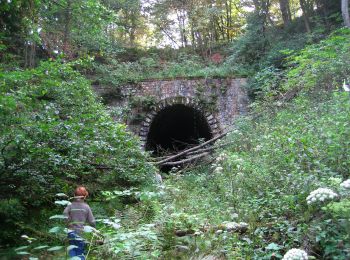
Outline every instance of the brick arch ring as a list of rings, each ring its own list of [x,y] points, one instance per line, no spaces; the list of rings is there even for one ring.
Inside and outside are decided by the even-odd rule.
[[[207,121],[209,127],[213,138],[222,133],[222,131],[219,122],[216,118],[215,115],[207,111],[203,111],[203,108],[199,104],[195,102],[193,98],[185,96],[177,96],[175,97],[171,97],[160,100],[155,107],[151,112],[147,113],[145,118],[141,124],[141,128],[139,134],[141,142],[142,148],[145,149],[147,141],[147,139],[150,129],[153,120],[161,110],[171,106],[180,104],[194,109],[202,113]]]

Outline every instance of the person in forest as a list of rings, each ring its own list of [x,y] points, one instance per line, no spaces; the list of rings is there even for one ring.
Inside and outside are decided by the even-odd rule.
[[[84,186],[80,186],[75,189],[74,196],[74,201],[69,205],[65,209],[63,213],[67,218],[68,227],[69,231],[68,234],[69,244],[75,247],[69,250],[69,257],[78,257],[83,260],[85,259],[84,250],[85,246],[85,242],[81,235],[84,229],[84,225],[88,224],[91,226],[95,227],[95,220],[91,210],[89,206],[85,201],[88,195],[88,192]]]

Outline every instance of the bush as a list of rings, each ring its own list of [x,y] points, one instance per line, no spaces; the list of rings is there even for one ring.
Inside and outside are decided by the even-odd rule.
[[[340,85],[344,79],[348,78],[350,73],[350,62],[349,58],[350,44],[350,30],[345,28],[334,32],[326,39],[317,44],[311,45],[302,50],[301,52],[291,57],[289,64],[293,67],[286,73],[287,83],[282,87],[285,89],[289,89],[298,87],[307,88],[315,88],[330,89]]]
[[[148,163],[146,154],[139,149],[140,145],[137,139],[126,131],[126,126],[113,121],[103,107],[101,103],[97,101],[88,81],[72,68],[82,63],[78,61],[70,64],[49,61],[42,63],[37,69],[0,73],[0,118],[2,126],[0,132],[0,169],[1,173],[0,198],[5,199],[15,197],[28,208],[45,204],[50,202],[54,194],[62,191],[70,193],[76,184],[82,184],[87,185],[91,192],[118,186],[142,185],[150,181],[154,168]]]
[[[18,199],[11,198],[7,199],[0,199],[0,218],[3,224],[3,226],[0,231],[0,240],[2,245],[7,243],[12,242],[13,238],[17,236],[18,237],[20,236],[20,232],[18,228],[18,223],[22,222],[26,216],[25,209]]]
[[[288,69],[282,70],[272,66],[265,68],[257,72],[249,81],[249,89],[253,97],[257,96],[264,101],[277,101],[270,104],[275,104],[281,101],[281,99],[289,99],[301,92],[321,92],[324,90],[329,90],[341,85],[344,79],[349,79],[350,71],[350,62],[348,56],[350,49],[350,30],[345,28],[333,32],[329,37],[317,44],[309,45],[300,51],[295,53],[290,50],[284,50],[284,53],[291,55],[285,60],[288,60]]]
[[[95,84],[111,87],[120,88],[129,84],[134,84],[144,80],[155,79],[174,79],[178,77],[183,77],[187,78],[200,77],[208,78],[217,77],[224,77],[241,76],[247,74],[245,70],[226,63],[218,65],[212,63],[206,64],[198,55],[189,55],[181,52],[173,61],[163,60],[159,57],[151,53],[137,60],[130,62],[122,62],[115,59],[107,59],[103,62],[99,61],[94,62],[94,73],[91,77],[95,80]]]

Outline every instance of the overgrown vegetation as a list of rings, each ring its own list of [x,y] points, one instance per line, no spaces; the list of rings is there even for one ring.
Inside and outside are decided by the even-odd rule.
[[[24,218],[30,217],[29,210],[51,204],[53,195],[61,191],[69,193],[72,185],[82,183],[86,184],[93,194],[113,186],[118,187],[145,184],[149,182],[154,168],[146,162],[146,155],[139,150],[139,143],[136,138],[126,131],[125,125],[115,123],[93,93],[88,81],[72,68],[75,66],[84,66],[82,62],[78,61],[69,64],[55,61],[42,62],[36,69],[0,74],[1,99],[1,133],[0,137],[1,149],[0,165],[1,173],[1,216],[9,221],[7,228],[0,231],[9,233],[0,237],[2,242],[15,238],[13,231],[22,232],[17,226],[16,222]]]
[[[0,218],[3,225],[0,231],[1,250],[6,247],[15,254],[27,257],[66,258],[66,234],[60,208],[54,208],[55,195],[70,194],[75,185],[85,184],[90,192],[90,204],[98,220],[97,229],[88,228],[89,259],[202,259],[206,257],[220,259],[280,259],[292,248],[303,249],[311,259],[349,259],[350,210],[349,178],[350,154],[350,94],[341,90],[341,85],[350,81],[350,31],[346,28],[338,29],[347,18],[340,4],[347,1],[309,0],[250,1],[242,0],[214,1],[157,1],[147,4],[143,1],[77,0],[36,1],[13,0],[0,2],[0,123]],[[251,114],[234,122],[236,129],[225,139],[230,145],[212,155],[199,166],[172,170],[158,186],[154,184],[155,167],[150,163],[146,152],[141,151],[138,139],[126,130],[126,126],[113,120],[130,120],[130,109],[148,111],[157,104],[153,97],[131,96],[128,105],[108,111],[92,91],[91,84],[116,89],[111,98],[122,98],[121,91],[124,86],[131,87],[145,79],[249,76],[248,90],[252,99]],[[204,98],[199,87],[196,96],[197,102],[215,113],[217,97]],[[104,237],[104,245],[95,246],[94,239]],[[56,205],[66,206],[67,200],[56,200]],[[29,242],[27,247],[12,248]]]
[[[334,76],[330,81],[330,72],[336,70],[338,75],[347,76],[350,67],[342,55],[330,55],[336,52],[340,54],[349,53],[349,30],[340,30],[319,44],[311,45],[289,59],[290,69],[285,72],[279,72],[284,80],[278,82],[278,88],[270,77],[256,77],[267,87],[261,89],[260,95],[265,102],[257,103],[254,111],[260,112],[258,119],[243,118],[236,122],[236,129],[226,139],[234,144],[213,156],[213,161],[182,173],[172,172],[151,198],[140,201],[132,212],[144,212],[122,218],[122,228],[108,235],[125,245],[123,254],[114,248],[114,243],[105,245],[102,251],[109,256],[150,258],[158,256],[159,250],[164,258],[199,259],[208,255],[230,259],[280,259],[290,248],[301,248],[316,259],[349,259],[349,190],[339,184],[349,178],[350,120],[350,109],[349,94],[341,89],[341,77]],[[307,199],[310,193],[319,188],[328,188],[336,192],[337,197],[330,200],[322,199],[308,204]],[[225,231],[227,222],[248,223],[248,231],[241,234]],[[284,99],[284,95],[293,90],[297,96],[292,101]],[[129,244],[143,245],[134,251],[135,247]],[[141,214],[147,214],[147,218],[137,218]],[[295,78],[299,79],[298,84],[292,84]],[[134,197],[132,192],[122,195]],[[140,226],[135,230],[135,221]],[[184,236],[177,236],[181,230]],[[315,55],[309,54],[315,51]]]
[[[98,61],[94,63],[94,68],[92,78],[95,84],[102,86],[114,87],[116,91],[126,85],[133,84],[146,80],[152,79],[154,80],[184,78],[217,78],[232,77],[245,76],[246,72],[242,69],[235,68],[227,64],[218,65],[204,60],[199,55],[183,52],[185,53],[179,55],[175,60],[163,60],[156,54],[141,58],[132,62],[119,62],[118,59],[108,59],[102,62]]]

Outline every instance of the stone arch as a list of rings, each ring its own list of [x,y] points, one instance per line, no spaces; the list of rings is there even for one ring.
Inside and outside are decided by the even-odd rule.
[[[203,109],[195,102],[193,98],[185,96],[178,96],[174,97],[169,97],[159,101],[154,110],[147,114],[141,125],[140,133],[139,133],[142,143],[142,147],[147,150],[149,145],[149,139],[152,134],[152,128],[154,128],[153,124],[160,120],[159,117],[162,117],[162,114],[167,113],[177,113],[174,111],[184,111],[181,113],[187,113],[195,115],[200,118],[198,122],[202,125],[202,134],[205,139],[209,139],[214,137],[221,133],[221,128],[218,121],[215,116],[215,115],[207,111],[203,111]]]

